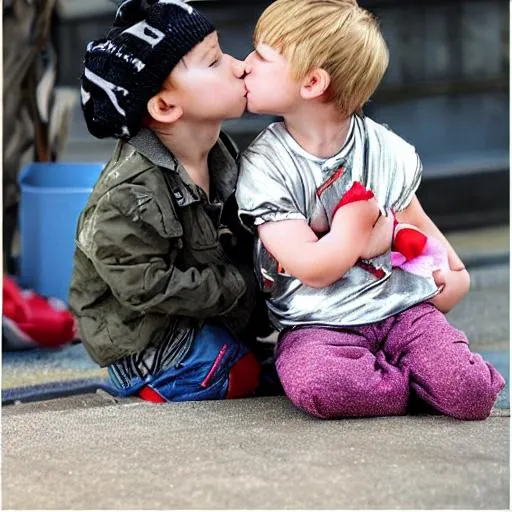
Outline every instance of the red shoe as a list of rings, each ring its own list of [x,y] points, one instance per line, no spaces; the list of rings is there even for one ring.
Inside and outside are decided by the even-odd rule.
[[[66,308],[65,304],[58,300],[53,298],[46,299],[29,290],[23,292],[13,280],[4,275],[3,286],[3,315],[4,319],[11,329],[20,331],[26,338],[27,346],[41,346],[49,348],[54,348],[73,341],[76,337],[75,318]]]

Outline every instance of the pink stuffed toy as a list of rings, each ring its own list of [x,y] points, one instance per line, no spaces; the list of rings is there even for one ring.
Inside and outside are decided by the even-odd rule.
[[[391,255],[391,262],[393,267],[397,267],[414,274],[425,277],[430,277],[435,270],[449,269],[447,252],[444,246],[440,241],[433,237],[428,237],[424,234],[416,227],[412,225],[403,223],[398,223],[395,218],[395,224]]]
[[[428,237],[416,227],[412,225],[398,222],[395,217],[391,255],[392,266],[423,277],[431,277],[434,271],[449,268],[447,253],[443,244],[438,240],[432,237]],[[352,186],[343,196],[334,209],[333,216],[339,208],[349,203],[372,199],[375,195],[358,182],[354,182]]]

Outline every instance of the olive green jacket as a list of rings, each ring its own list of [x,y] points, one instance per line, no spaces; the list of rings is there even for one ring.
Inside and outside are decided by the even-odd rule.
[[[185,329],[198,329],[205,320],[222,323],[238,336],[243,336],[249,325],[257,301],[258,291],[252,267],[252,237],[239,224],[234,193],[238,170],[236,162],[221,138],[209,153],[209,161],[213,201],[209,201],[204,191],[194,184],[182,166],[150,130],[144,129],[128,142],[120,141],[94,188],[78,222],[74,266],[69,295],[70,308],[78,320],[80,336],[91,357],[102,367],[127,356],[138,353],[151,344],[158,345],[169,332],[181,332]]]

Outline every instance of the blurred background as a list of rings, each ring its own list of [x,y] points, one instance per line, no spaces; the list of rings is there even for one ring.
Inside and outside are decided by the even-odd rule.
[[[473,294],[454,311],[452,320],[486,349],[508,352],[509,196],[509,2],[502,0],[360,0],[360,4],[377,15],[390,50],[390,65],[383,82],[365,110],[368,117],[385,124],[416,147],[424,165],[424,178],[418,194],[423,206],[474,271]],[[85,44],[104,35],[113,18],[117,6],[109,0],[7,0],[3,2],[4,107],[3,202],[4,271],[18,277],[19,285],[65,300],[75,221],[102,164],[108,160],[115,142],[96,139],[88,134],[79,106],[79,81]],[[210,18],[219,31],[222,49],[242,60],[252,49],[252,31],[258,17],[271,0],[199,0],[192,2]],[[246,114],[241,120],[227,122],[225,126],[242,151],[272,119]],[[12,356],[9,386],[17,385],[24,361]],[[90,163],[90,173],[76,170],[75,163]],[[32,166],[33,161],[47,163],[42,167]]]
[[[509,206],[509,2],[502,0],[425,0],[360,0],[360,4],[375,13],[381,21],[382,30],[390,50],[390,67],[376,95],[366,109],[366,113],[377,121],[386,123],[397,133],[415,145],[424,163],[425,179],[420,196],[425,206],[443,228],[453,229],[508,222]],[[114,11],[112,3],[107,0],[64,0],[54,31],[59,57],[57,84],[76,88],[81,71],[81,52],[87,41],[99,37],[108,26]],[[252,50],[252,31],[259,15],[271,0],[214,1],[195,2],[219,29],[222,47],[241,60]],[[88,138],[79,114],[73,118],[69,144],[62,158],[95,158],[96,147],[83,144]],[[248,115],[239,121],[227,123],[227,128],[242,150],[270,120]],[[110,146],[105,142],[103,158],[108,158]]]

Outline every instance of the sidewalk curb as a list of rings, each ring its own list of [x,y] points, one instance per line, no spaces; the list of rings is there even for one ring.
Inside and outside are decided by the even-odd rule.
[[[482,267],[502,265],[509,265],[510,261],[510,255],[508,251],[507,251],[490,254],[478,253],[471,253],[459,255],[465,264],[468,269],[482,268]]]
[[[37,402],[67,397],[77,395],[95,393],[101,390],[117,400],[117,393],[108,383],[108,381],[95,378],[90,379],[80,379],[64,381],[59,381],[41,384],[20,387],[2,390],[2,405],[15,405],[19,403]]]
[[[509,418],[510,416],[510,409],[503,409],[493,408],[491,412],[490,417],[505,417]]]

